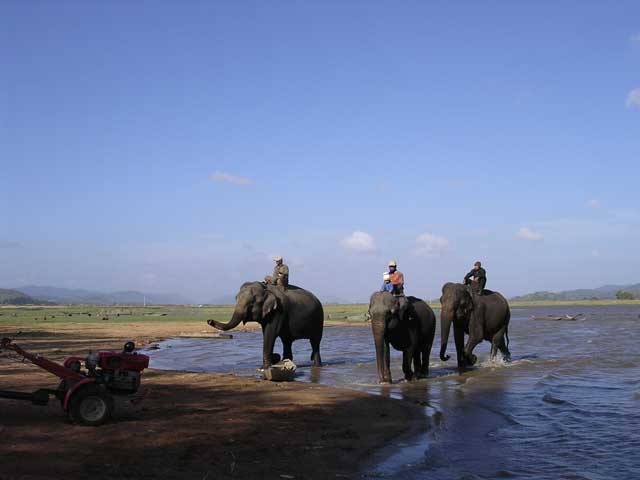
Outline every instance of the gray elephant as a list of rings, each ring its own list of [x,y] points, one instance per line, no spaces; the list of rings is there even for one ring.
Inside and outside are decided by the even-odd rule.
[[[428,377],[429,358],[434,338],[436,321],[434,313],[427,303],[416,297],[397,297],[388,292],[376,292],[370,297],[369,312],[376,351],[377,370],[380,383],[391,383],[390,362],[390,345],[395,349],[403,352],[403,370],[406,381],[415,378],[424,378]],[[412,360],[414,369],[412,370]]]
[[[506,360],[510,360],[510,353],[508,347],[508,327],[510,319],[510,310],[507,300],[499,293],[488,290],[484,291],[482,296],[472,295],[464,284],[452,283],[447,283],[442,287],[441,306],[441,342],[440,359],[445,362],[450,358],[446,353],[449,333],[451,325],[453,325],[458,367],[463,368],[474,365],[478,358],[473,354],[473,350],[483,339],[492,342],[491,358],[495,357],[499,349]],[[464,346],[464,333],[470,336]]]
[[[269,368],[275,359],[273,352],[276,338],[280,338],[283,345],[283,359],[293,359],[292,350],[292,344],[294,340],[303,339],[309,339],[312,347],[311,360],[314,366],[321,367],[320,344],[323,332],[324,313],[321,303],[311,292],[290,284],[285,291],[275,286],[259,282],[247,282],[242,285],[239,292],[236,296],[236,304],[232,318],[227,324],[214,320],[207,320],[209,325],[220,330],[229,330],[235,328],[240,322],[244,323],[254,321],[261,324],[263,333],[263,363],[262,368]]]

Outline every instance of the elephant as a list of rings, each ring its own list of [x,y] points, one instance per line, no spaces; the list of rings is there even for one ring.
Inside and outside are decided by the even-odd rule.
[[[510,318],[510,309],[507,301],[500,293],[485,289],[482,295],[472,295],[465,285],[457,283],[447,283],[442,287],[441,306],[441,339],[440,360],[447,361],[451,357],[446,352],[451,323],[453,323],[454,335],[457,356],[458,368],[464,368],[476,364],[477,358],[472,351],[483,339],[492,342],[491,358],[495,358],[499,349],[506,361],[510,359],[508,329]],[[465,347],[464,343],[464,336],[466,332],[469,336]]]
[[[388,292],[376,292],[370,297],[369,312],[376,351],[377,371],[380,383],[391,383],[390,362],[390,345],[397,350],[403,352],[403,370],[405,378],[408,382],[415,378],[424,378],[428,377],[429,358],[434,338],[436,322],[435,315],[429,305],[422,300],[413,296],[403,297],[397,297]],[[413,372],[411,364],[413,360]]]
[[[322,338],[324,318],[323,308],[319,300],[310,292],[294,285],[290,285],[284,290],[276,286],[260,282],[247,282],[242,285],[236,297],[236,304],[231,320],[227,323],[223,323],[216,320],[208,320],[207,323],[214,328],[225,331],[235,328],[241,321],[244,325],[251,320],[261,324],[263,333],[263,369],[269,368],[280,357],[273,353],[276,338],[280,338],[283,345],[283,358],[293,360],[292,346],[293,340],[304,339],[309,339],[312,347],[311,361],[316,368],[322,366],[320,351],[320,343]]]

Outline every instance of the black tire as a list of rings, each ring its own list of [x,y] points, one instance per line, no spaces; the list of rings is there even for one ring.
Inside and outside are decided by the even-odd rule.
[[[100,387],[92,385],[88,385],[73,393],[70,401],[69,410],[69,416],[72,422],[79,425],[88,426],[98,426],[108,421],[111,417],[114,406],[113,398]]]

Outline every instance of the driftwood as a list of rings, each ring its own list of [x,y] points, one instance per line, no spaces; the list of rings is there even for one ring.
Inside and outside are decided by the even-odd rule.
[[[532,319],[537,320],[561,321],[574,321],[578,320],[583,317],[583,314],[573,315],[555,316],[550,315],[548,316],[531,316]]]
[[[223,339],[232,339],[234,335],[227,333],[197,333],[199,332],[191,333],[183,332],[178,335],[178,337],[183,338],[188,338]]]
[[[297,366],[289,359],[286,359],[281,362],[275,364],[268,368],[263,371],[263,377],[265,380],[276,381],[291,381],[294,379]]]

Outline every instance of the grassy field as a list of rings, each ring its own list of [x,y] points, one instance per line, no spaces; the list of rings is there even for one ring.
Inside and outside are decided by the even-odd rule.
[[[33,328],[62,325],[79,325],[105,323],[125,324],[150,322],[165,323],[205,324],[206,320],[213,319],[226,322],[230,319],[233,311],[233,305],[216,305],[199,307],[189,306],[112,306],[75,305],[71,306],[0,306],[0,326],[21,326]],[[367,305],[360,304],[356,305],[324,305],[326,324],[350,322],[364,323],[366,319]]]
[[[189,306],[115,306],[76,305],[72,306],[0,306],[0,326],[16,325],[34,328],[60,324],[73,325],[104,323],[182,322],[186,324],[205,324],[206,320],[213,319],[227,322],[231,317],[233,305],[215,305],[199,307]],[[324,306],[325,321],[328,325],[342,323],[362,323],[366,322],[367,304],[329,304]],[[615,300],[585,300],[587,301],[525,302],[510,302],[511,307],[575,306],[640,305],[640,300],[619,301]],[[432,308],[439,309],[440,305],[433,302]]]

